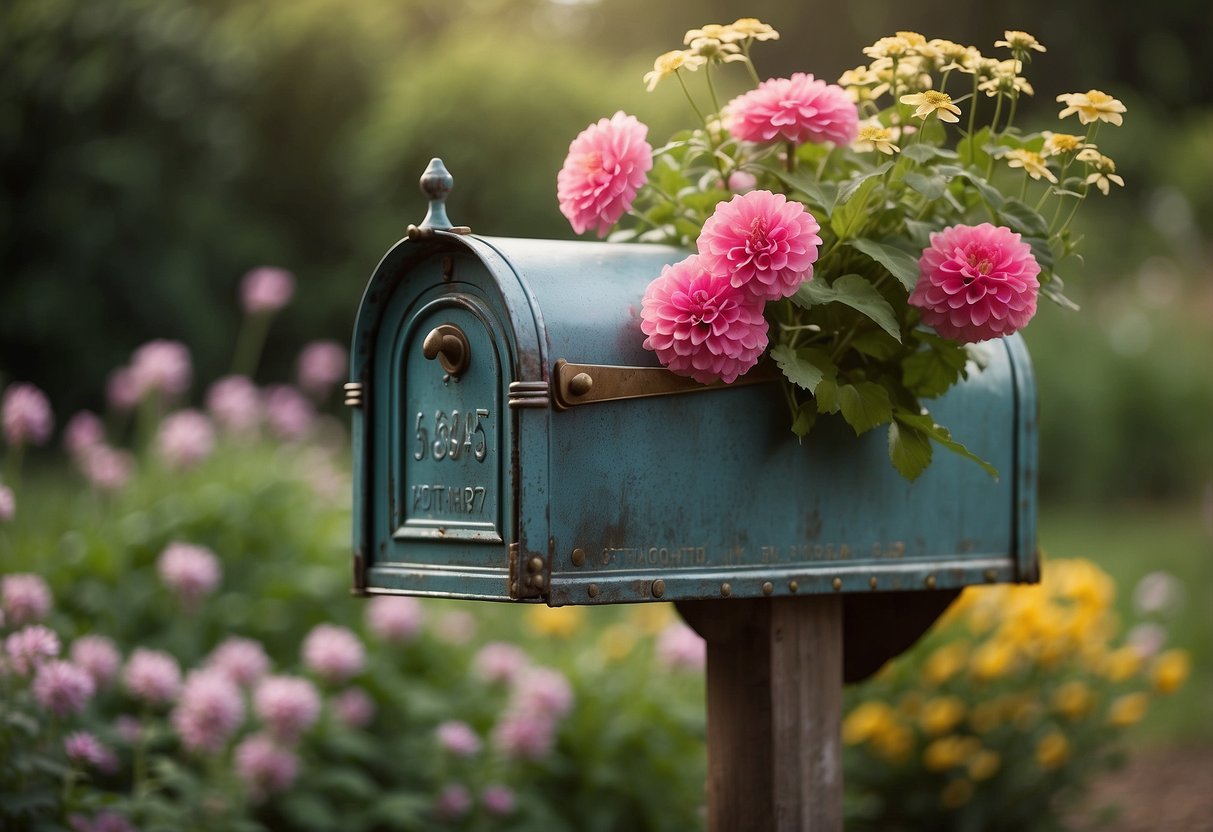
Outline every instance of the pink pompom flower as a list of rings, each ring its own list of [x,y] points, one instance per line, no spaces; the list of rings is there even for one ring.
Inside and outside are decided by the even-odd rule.
[[[652,165],[652,147],[646,142],[647,126],[621,111],[609,119],[602,119],[586,128],[570,144],[569,152],[557,177],[559,206],[562,213],[570,222],[574,231],[579,234],[594,228],[602,238],[630,207],[639,188],[644,185]]]
[[[288,385],[272,385],[264,390],[263,405],[267,422],[275,435],[285,441],[294,442],[306,439],[313,429],[316,419],[316,412],[313,403],[295,388]]]
[[[186,749],[197,753],[214,754],[220,752],[241,723],[245,716],[244,700],[239,688],[225,675],[213,669],[193,670],[186,679],[178,701],[171,715],[172,724]]]
[[[706,644],[703,638],[687,625],[680,622],[675,622],[663,630],[657,638],[656,647],[657,657],[664,666],[672,670],[702,671],[706,664]]]
[[[42,445],[49,439],[54,423],[53,413],[46,395],[35,385],[27,383],[14,383],[5,390],[0,407],[0,420],[6,442],[13,447],[22,447],[28,445]]]
[[[16,512],[16,501],[15,494],[10,487],[0,484],[0,522],[6,522],[12,519]]]
[[[8,625],[15,626],[44,619],[49,613],[52,603],[52,596],[48,583],[40,576],[33,573],[15,573],[3,577],[0,583],[0,596]]]
[[[326,681],[333,682],[347,681],[361,671],[365,662],[365,648],[354,633],[346,628],[329,624],[319,624],[310,631],[302,644],[302,655],[305,666]]]
[[[206,664],[228,676],[234,682],[243,687],[251,687],[269,672],[271,662],[261,643],[251,639],[233,636],[228,638],[214,649],[208,658]]]
[[[199,602],[217,588],[222,578],[222,567],[214,553],[205,547],[179,542],[172,542],[162,551],[157,560],[157,571],[162,582],[172,592],[191,610],[196,609]]]
[[[735,196],[728,202],[717,205],[715,212],[705,223],[696,244],[703,267],[715,275],[727,275],[734,287],[742,287],[762,300],[776,300],[793,295],[802,283],[812,279],[813,269],[822,240],[819,235],[820,227],[815,218],[798,202],[788,200],[783,195],[760,189]]]
[[[924,250],[919,262],[920,277],[908,300],[910,304],[922,310],[922,321],[947,339],[970,343],[1009,335],[1027,324],[1036,312],[1039,267],[1028,244],[1021,241],[1020,235],[1006,228],[984,223],[977,226],[953,226],[932,234],[930,246]]]
[[[95,685],[91,676],[84,669],[64,660],[54,660],[38,666],[31,688],[35,700],[48,711],[57,716],[64,716],[81,713],[95,692]]]
[[[348,356],[346,349],[335,341],[326,340],[311,342],[305,346],[298,357],[296,370],[299,387],[307,394],[315,399],[322,399],[327,396],[332,386],[346,376]]]
[[[234,375],[221,378],[209,387],[206,396],[206,407],[217,425],[227,432],[239,435],[250,433],[256,429],[261,419],[262,405],[260,393],[251,379],[242,375]]]
[[[720,380],[730,383],[754,366],[767,346],[768,325],[763,315],[764,301],[746,289],[734,286],[728,274],[711,274],[699,255],[692,255],[682,261],[664,268],[660,276],[647,287],[643,300],[641,330],[647,336],[644,347],[655,352],[660,362],[678,375],[690,376],[703,384]]]
[[[80,411],[73,415],[64,429],[63,440],[64,447],[71,455],[77,456],[105,442],[105,430],[101,419],[95,414],[89,411]]]
[[[253,699],[253,711],[263,721],[271,735],[279,741],[288,744],[296,741],[302,733],[312,726],[319,717],[321,705],[320,695],[314,685],[306,679],[286,676],[272,676],[261,681],[256,688]]]
[[[113,641],[105,636],[90,634],[76,639],[72,644],[69,656],[72,662],[84,669],[93,679],[98,688],[106,686],[116,678],[121,664],[121,654]]]
[[[156,437],[156,446],[160,456],[168,467],[180,470],[192,467],[210,455],[215,445],[215,437],[214,430],[206,416],[197,410],[181,410],[167,417],[163,422]]]
[[[515,760],[541,760],[550,753],[555,743],[556,735],[556,721],[547,715],[523,708],[508,708],[494,727],[491,737],[493,746],[498,752],[508,759]]]
[[[164,705],[174,700],[179,692],[181,684],[181,670],[175,658],[166,652],[144,648],[137,648],[130,657],[123,672],[123,683],[128,692],[138,699],[152,705]]]
[[[574,694],[568,679],[560,672],[554,669],[545,667],[533,667],[521,675],[516,682],[511,699],[513,707],[536,711],[554,719],[560,719],[567,715],[574,705]]]
[[[368,603],[365,612],[367,627],[378,638],[389,643],[403,644],[412,640],[420,631],[423,621],[423,614],[420,602],[414,598],[398,596],[377,596]]]
[[[138,404],[141,393],[137,385],[132,369],[128,365],[114,369],[108,376],[106,387],[107,401],[112,408],[119,411],[128,411]]]
[[[12,670],[21,675],[28,674],[47,661],[59,656],[61,649],[60,639],[56,633],[43,625],[33,624],[24,627],[8,636],[4,643],[9,665]]]
[[[69,824],[73,832],[136,832],[135,828],[128,819],[119,813],[108,810],[103,810],[90,819],[84,815],[76,814],[69,815]]]
[[[192,380],[192,362],[188,348],[179,341],[159,339],[149,342],[138,348],[132,356],[130,368],[131,377],[138,399],[150,393],[156,393],[169,397],[179,396],[188,390]]]
[[[466,758],[474,756],[479,752],[482,746],[481,740],[472,727],[465,722],[456,720],[448,720],[438,725],[435,731],[439,746],[453,755]]]
[[[475,655],[472,660],[473,673],[485,682],[511,684],[523,672],[531,666],[530,658],[523,649],[514,644],[506,642],[490,642],[482,647]]]
[[[434,812],[437,818],[444,820],[455,820],[466,815],[472,806],[472,798],[466,787],[456,783],[445,786],[435,799]]]
[[[76,456],[77,464],[84,476],[93,487],[102,492],[115,492],[124,488],[130,480],[135,470],[136,462],[134,455],[128,451],[114,448],[104,444],[99,444],[83,451]]]
[[[768,143],[783,140],[798,144],[832,142],[836,145],[848,145],[856,138],[858,131],[858,110],[843,88],[815,78],[812,74],[796,73],[789,78],[774,78],[763,82],[756,88],[732,100],[726,107],[726,124],[731,134],[739,140],[760,143]]]
[[[244,310],[249,314],[268,313],[276,312],[287,304],[294,294],[295,278],[290,272],[280,268],[268,267],[260,267],[247,272],[241,283],[241,297]]]
[[[70,761],[82,767],[91,767],[106,772],[111,772],[117,769],[118,760],[113,751],[100,742],[95,735],[86,731],[76,731],[64,737],[64,748],[66,755]]]
[[[258,733],[245,738],[236,747],[233,754],[236,770],[242,780],[248,784],[253,800],[259,802],[272,794],[284,791],[293,784],[298,774],[299,760],[295,753],[281,746],[269,735]]]
[[[337,694],[331,701],[332,712],[337,721],[348,728],[355,729],[367,727],[373,719],[375,714],[375,703],[368,694],[360,688],[352,687]]]
[[[513,812],[516,806],[516,797],[513,790],[503,785],[495,784],[486,787],[481,794],[481,802],[487,812],[493,815],[501,817],[507,816]]]

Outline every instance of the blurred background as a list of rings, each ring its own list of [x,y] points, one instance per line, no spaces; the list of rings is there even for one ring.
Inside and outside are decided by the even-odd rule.
[[[299,281],[295,302],[273,324],[262,365],[263,376],[286,378],[302,344],[320,338],[347,340],[363,286],[382,253],[425,213],[416,180],[431,156],[441,155],[457,181],[448,205],[453,220],[483,234],[571,238],[555,202],[555,176],[571,140],[587,123],[622,109],[648,123],[655,143],[688,122],[689,112],[675,83],[646,94],[640,77],[693,26],[754,15],[774,25],[783,37],[754,51],[763,77],[805,70],[830,80],[864,60],[860,48],[900,28],[989,48],[1006,28],[1027,29],[1049,48],[1029,69],[1036,92],[1018,122],[1040,130],[1056,126],[1056,94],[1099,88],[1119,97],[1129,108],[1123,129],[1101,131],[1100,149],[1115,160],[1127,186],[1083,209],[1084,261],[1062,270],[1080,313],[1045,305],[1026,334],[1035,361],[1041,402],[1042,548],[1048,556],[1089,556],[1115,576],[1127,609],[1129,588],[1151,571],[1170,571],[1187,587],[1169,623],[1194,659],[1194,685],[1146,730],[1159,742],[1213,738],[1213,535],[1213,73],[1208,72],[1207,45],[1213,41],[1213,7],[1205,0],[1025,2],[1000,5],[858,0],[842,4],[720,0],[663,4],[636,0],[302,0],[252,3],[225,0],[5,0],[0,11],[0,386],[21,379],[46,389],[59,414],[104,407],[106,374],[151,338],[189,343],[199,379],[226,373],[240,320],[238,284],[248,270],[265,264],[289,269]]]

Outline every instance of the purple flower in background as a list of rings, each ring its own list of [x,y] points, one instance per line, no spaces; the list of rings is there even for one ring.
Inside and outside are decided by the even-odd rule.
[[[63,438],[64,447],[72,456],[77,456],[105,442],[105,430],[101,419],[95,414],[89,411],[80,411],[73,415],[65,427]]]
[[[449,784],[443,788],[435,800],[434,813],[438,818],[445,820],[453,820],[463,817],[472,808],[472,799],[466,787],[460,784]]]
[[[7,622],[11,626],[42,620],[48,615],[52,604],[52,595],[48,584],[41,576],[31,573],[15,573],[3,577],[0,587],[0,593]]]
[[[520,673],[531,666],[529,656],[519,646],[506,642],[490,642],[482,647],[474,656],[472,662],[473,671],[478,678],[490,683],[512,683]]]
[[[6,388],[0,407],[0,417],[6,442],[13,447],[22,447],[29,444],[42,445],[49,439],[54,423],[52,411],[46,396],[38,387],[28,383],[15,383]]]
[[[257,686],[253,699],[254,712],[264,723],[273,737],[282,743],[293,743],[306,730],[314,724],[319,716],[321,705],[320,695],[313,684],[305,679],[286,676],[273,676],[262,680]]]
[[[131,367],[127,366],[117,368],[111,372],[108,378],[106,388],[107,401],[112,408],[119,411],[128,411],[138,404],[141,393]]]
[[[128,451],[113,448],[102,443],[85,450],[76,456],[77,463],[83,475],[94,488],[106,492],[117,492],[128,484],[134,472],[136,463],[134,455]]]
[[[510,708],[505,711],[492,732],[492,741],[494,748],[509,759],[541,760],[548,755],[554,746],[556,722],[549,716],[529,709],[518,709]]]
[[[319,624],[309,632],[302,645],[302,655],[305,666],[325,680],[331,682],[341,682],[346,681],[361,671],[365,662],[365,649],[353,632],[343,627],[327,624]]]
[[[70,815],[69,824],[73,832],[136,832],[135,828],[124,816],[109,810],[103,810],[90,819],[82,815],[76,814]]]
[[[268,673],[271,663],[261,643],[251,639],[233,636],[228,638],[213,650],[207,661],[207,665],[225,674],[241,687],[250,687]]]
[[[171,715],[172,722],[185,747],[192,752],[215,754],[221,750],[239,726],[244,717],[244,702],[239,688],[225,675],[213,669],[194,670],[188,675],[182,688],[179,700]]]
[[[12,489],[0,483],[0,522],[6,522],[12,519],[15,514],[16,508],[16,502],[15,495]]]
[[[260,393],[251,379],[242,375],[230,375],[216,381],[209,388],[206,397],[206,406],[216,424],[225,431],[236,434],[249,434],[257,428],[261,419],[262,407]]]
[[[9,635],[5,641],[5,651],[9,659],[9,665],[17,674],[24,675],[31,672],[41,664],[60,655],[61,645],[58,635],[47,627],[35,624],[27,626],[20,630]]]
[[[157,448],[161,457],[170,468],[183,469],[193,466],[208,456],[214,449],[215,437],[213,428],[205,415],[195,410],[182,410],[167,417],[161,425],[156,440]]]
[[[360,688],[351,687],[336,695],[331,701],[331,705],[334,715],[339,722],[345,726],[352,729],[364,728],[371,723],[375,713],[375,704],[368,694]]]
[[[92,733],[85,731],[76,731],[64,737],[64,750],[69,760],[82,767],[92,767],[108,773],[116,770],[118,761],[113,752],[99,741]]]
[[[481,803],[490,814],[502,817],[507,816],[513,812],[516,806],[516,798],[514,792],[506,786],[495,784],[486,787],[481,794]]]
[[[294,783],[298,773],[298,759],[293,752],[276,744],[273,738],[265,734],[255,734],[246,738],[236,746],[233,756],[236,770],[242,780],[249,784],[252,797],[256,801],[260,801],[272,794],[286,790]]]
[[[661,664],[672,670],[703,671],[706,664],[706,644],[703,638],[687,625],[680,622],[675,622],[663,630],[657,638],[656,652]]]
[[[157,570],[161,580],[190,610],[196,609],[199,602],[217,588],[222,578],[222,568],[217,557],[207,548],[180,542],[173,542],[166,547],[157,560]]]
[[[138,647],[133,653],[127,662],[123,675],[123,681],[126,689],[138,699],[152,705],[166,704],[176,698],[181,686],[181,670],[175,658],[166,652]]]
[[[293,387],[286,385],[273,385],[266,388],[264,395],[264,406],[267,422],[275,435],[285,441],[299,441],[308,437],[312,430],[316,417],[315,409],[310,400]]]
[[[95,692],[95,686],[91,676],[83,669],[65,660],[54,660],[38,666],[31,688],[35,699],[43,708],[58,716],[65,716],[82,711]]]
[[[271,267],[260,267],[247,272],[241,283],[241,297],[244,310],[247,314],[271,313],[280,309],[288,303],[293,295],[295,286],[294,276],[284,269]]]
[[[382,640],[389,643],[406,643],[414,638],[420,631],[423,619],[422,605],[415,598],[396,596],[378,596],[371,599],[366,607],[365,614],[368,630]]]
[[[335,384],[346,376],[348,356],[345,348],[334,340],[313,341],[304,347],[297,361],[297,376],[299,387],[312,398],[319,400],[324,399]]]
[[[482,746],[481,740],[472,727],[465,722],[454,720],[449,720],[438,725],[435,731],[436,737],[440,746],[455,756],[465,758],[475,756],[480,750]]]
[[[534,667],[529,669],[516,680],[511,700],[519,707],[534,710],[556,719],[564,717],[571,710],[574,700],[573,691],[566,677],[554,668]]]
[[[129,715],[121,715],[115,721],[115,730],[118,736],[129,745],[134,745],[138,743],[142,737],[143,729],[140,720],[133,716]]]
[[[132,357],[130,372],[139,399],[150,393],[158,393],[168,397],[176,397],[186,392],[192,380],[192,364],[188,348],[182,342],[159,339],[148,342],[137,349]]]
[[[116,678],[121,662],[121,655],[114,642],[105,636],[91,634],[80,637],[73,642],[69,656],[72,662],[84,669],[93,678],[95,685],[99,688],[109,684]]]

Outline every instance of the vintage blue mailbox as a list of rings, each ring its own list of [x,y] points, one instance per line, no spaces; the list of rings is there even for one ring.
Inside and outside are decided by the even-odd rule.
[[[913,485],[888,465],[883,431],[857,438],[845,424],[820,423],[803,446],[790,432],[779,386],[757,369],[734,385],[709,387],[672,375],[643,346],[638,313],[645,288],[664,266],[686,256],[680,249],[648,245],[485,238],[449,224],[443,202],[450,178],[438,163],[422,178],[431,196],[431,214],[386,254],[371,278],[358,313],[347,396],[353,414],[355,591],[568,605],[842,593],[868,599],[933,595],[937,614],[952,594],[920,590],[953,590],[974,583],[1036,580],[1036,403],[1029,358],[1018,336],[986,344],[987,365],[932,406],[939,421],[1002,473],[997,482],[968,460],[943,452]]]

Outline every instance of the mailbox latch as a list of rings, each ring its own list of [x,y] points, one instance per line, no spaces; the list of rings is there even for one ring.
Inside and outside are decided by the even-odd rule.
[[[437,359],[444,370],[452,376],[461,375],[467,368],[470,362],[470,345],[466,335],[457,325],[446,323],[432,329],[425,337],[422,343],[422,351],[425,358],[431,360]]]
[[[554,398],[558,409],[567,409],[575,406],[610,401],[704,391],[773,381],[777,377],[772,367],[762,363],[729,385],[722,382],[703,384],[692,379],[677,375],[662,367],[655,367],[579,364],[558,360],[554,367],[556,381]]]

